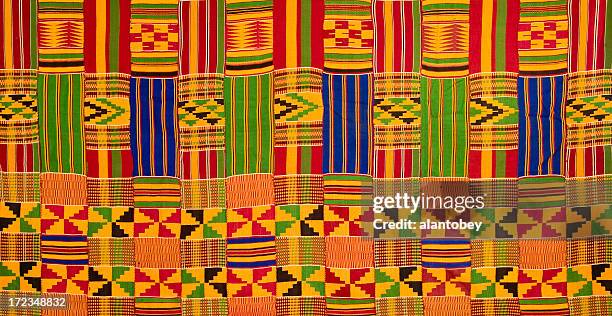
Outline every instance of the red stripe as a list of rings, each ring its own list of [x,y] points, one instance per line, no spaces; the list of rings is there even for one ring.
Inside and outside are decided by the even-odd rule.
[[[97,151],[93,150],[86,150],[87,175],[89,177],[95,178],[99,178],[99,168],[97,156]]]
[[[208,18],[209,31],[210,37],[209,51],[208,53],[210,57],[210,72],[218,73],[223,72],[223,69],[217,69],[217,64],[219,56],[217,55],[218,49],[218,40],[217,36],[219,29],[218,31],[217,10],[217,1],[210,1],[210,10],[211,14]]]
[[[482,26],[481,23],[486,23],[489,21],[483,21],[482,12],[482,0],[473,0],[470,5],[470,21],[475,21],[469,26],[470,36],[469,41],[470,45],[469,62],[469,67],[470,73],[477,73],[481,71],[481,58],[480,51],[481,53],[482,29],[481,31]]]
[[[604,63],[605,39],[604,41],[605,36],[606,12],[607,3],[606,0],[600,0],[599,3],[599,11],[600,15],[598,16],[599,24],[598,32],[597,36],[599,40],[596,44],[596,49],[595,47],[597,53],[596,58],[596,68],[599,69],[604,68]]]
[[[481,171],[480,167],[481,161],[481,151],[477,150],[470,150],[469,155],[469,160],[468,164],[469,176],[471,178],[480,178],[481,176]]]
[[[492,24],[491,29],[491,35],[490,40],[492,44],[491,47],[491,56],[488,57],[491,59],[491,63],[492,71],[497,71],[496,66],[496,57],[498,52],[496,51],[496,45],[497,23],[496,19],[497,17],[497,8],[498,4],[497,0],[492,2],[492,7],[493,5],[492,12],[493,12],[490,23]]]
[[[569,149],[568,158],[568,177],[575,177],[576,175],[576,163],[575,161],[576,149]]]
[[[405,161],[403,175],[401,176],[406,177],[411,177],[415,176],[412,174],[412,166],[413,160],[412,162],[413,150],[411,149],[406,149],[404,157],[405,157]]]
[[[589,8],[589,12],[588,17],[589,21],[587,21],[588,29],[587,34],[590,34],[587,37],[587,43],[586,47],[587,53],[587,68],[584,70],[590,70],[597,69],[593,67],[595,55],[595,50],[596,48],[594,43],[595,25],[594,21],[595,17],[596,7],[596,0],[591,0],[588,2]]]
[[[182,75],[188,73],[188,67],[189,53],[188,47],[190,43],[189,38],[189,11],[189,7],[191,3],[196,4],[200,2],[180,1],[181,10],[181,20],[182,24],[180,28],[181,48],[180,70]]]
[[[322,174],[322,146],[312,146],[311,149],[312,156],[311,159],[311,173],[314,174]]]
[[[274,147],[275,159],[275,174],[279,175],[283,175],[286,174],[286,147],[282,146],[278,146],[280,147]]]
[[[312,12],[311,16],[312,30],[311,37],[312,51],[312,67],[322,69],[323,67],[324,56],[323,43],[323,29],[324,7],[324,0],[312,0],[311,8]]]
[[[198,43],[192,43],[190,40],[187,46],[188,50],[192,46],[197,46],[197,56],[195,56],[197,60],[197,65],[196,69],[190,69],[189,72],[206,72],[206,64],[205,57],[213,55],[213,51],[208,46],[212,41],[212,32],[209,17],[206,12],[208,3],[215,2],[217,1],[201,1],[197,2],[197,13],[198,21],[189,20],[190,24],[198,23],[197,34]],[[209,41],[206,38],[207,34],[211,37]],[[189,58],[194,56],[188,56]]]
[[[506,151],[506,177],[510,178],[514,178],[518,177],[518,150],[516,149],[512,149],[514,150],[510,150]]]
[[[122,150],[121,156],[122,158],[122,176],[125,177],[131,177],[133,174],[133,165],[132,152],[128,149],[126,150]]]
[[[507,13],[506,38],[506,71],[513,72],[518,72],[518,28],[519,16],[520,0],[508,0],[507,5],[508,10]]]
[[[602,146],[599,146],[595,147],[595,173],[596,175],[600,175],[604,174],[604,170],[605,166],[604,167],[605,158],[604,147]]]
[[[119,0],[120,10],[120,23],[119,27],[120,31],[119,40],[119,47],[118,51],[119,59],[119,72],[130,74],[131,72],[131,55],[129,43],[130,21],[130,0]]]
[[[273,7],[273,50],[274,68],[279,69],[286,68],[286,51],[285,53],[286,45],[285,41],[286,35],[286,25],[285,20],[287,17],[285,16],[286,8],[285,6],[286,4],[284,0],[273,0]]]
[[[0,42],[2,46],[2,49],[0,49],[0,68],[10,68],[9,65],[5,65],[5,61],[4,42],[4,32],[0,32]],[[3,21],[5,18],[4,14],[5,10],[5,2],[3,1],[1,2],[0,3],[0,18],[1,16]]]
[[[575,72],[578,68],[578,60],[579,40],[580,34],[579,30],[580,18],[580,14],[579,5],[580,1],[571,1],[571,6],[569,9],[571,17],[570,21],[572,21],[570,27],[570,31],[572,35],[571,46],[570,55],[571,53],[571,71]]]
[[[391,71],[400,72],[402,67],[402,54],[407,58],[406,62],[411,61],[408,57],[412,51],[409,49],[404,49],[404,52],[402,51],[404,47],[401,46],[402,38],[405,37],[407,43],[412,43],[412,34],[408,33],[404,34],[404,29],[401,24],[400,15],[403,10],[404,2],[394,1],[392,2],[393,34],[393,47],[386,47],[387,49],[391,49],[393,54],[392,68]],[[411,21],[407,20],[405,24],[411,26]],[[382,45],[385,46],[384,43],[383,41]]]
[[[593,152],[593,148],[583,148],[585,149],[581,149],[585,154],[584,171],[584,175],[587,176],[592,176],[593,174],[593,159],[594,161]]]
[[[182,175],[183,179],[191,179],[191,161],[190,163],[191,157],[189,156],[191,156],[190,152],[182,152],[182,157],[183,173]]]
[[[413,10],[413,4],[412,0],[407,2],[401,2],[403,9],[405,13],[405,20],[406,20],[404,32],[405,32],[406,43],[406,47],[403,47],[404,52],[406,61],[406,65],[405,70],[399,70],[397,71],[410,72],[418,72],[421,70],[413,68],[414,50],[414,31],[412,22],[415,17]]]

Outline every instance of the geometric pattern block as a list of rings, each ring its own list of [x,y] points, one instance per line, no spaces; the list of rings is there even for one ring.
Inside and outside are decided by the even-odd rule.
[[[226,58],[225,73],[229,76],[247,76],[270,72],[273,68],[273,10],[272,2],[258,1],[245,2],[233,0],[228,0],[225,5],[225,50]]]
[[[79,235],[42,235],[40,243],[41,259],[42,263],[64,265],[88,265],[88,250],[87,237]]]
[[[135,266],[135,247],[133,238],[105,238],[89,237],[87,240],[87,245],[89,264],[92,266],[103,266],[107,265],[126,266]]]
[[[40,232],[40,203],[32,203],[0,202],[0,232],[19,233],[17,232],[31,233]]]
[[[577,239],[569,239],[567,242],[567,265],[568,267],[587,264],[595,264],[612,262],[612,239],[608,236],[594,236],[590,237]]]
[[[210,267],[208,268],[188,268],[182,270],[182,295],[186,298],[198,298],[227,297],[227,269],[220,267]]]
[[[567,268],[557,268],[544,270],[538,269],[528,270],[522,269],[518,271],[518,293],[520,298],[551,297],[567,296]]]
[[[137,177],[133,178],[133,184],[134,206],[137,208],[153,208],[157,207],[164,208],[179,208],[181,205],[181,192],[180,181],[178,178],[170,177],[158,177],[149,176],[145,177]]]
[[[518,209],[506,207],[497,207],[495,208],[471,209],[471,220],[475,222],[482,222],[482,226],[479,231],[473,230],[471,234],[471,238],[496,238],[500,239],[505,238],[517,238],[517,223]]]
[[[564,177],[560,176],[542,176],[538,177],[523,177],[518,180],[518,209],[540,209],[557,207],[560,208],[566,205],[566,181]]]
[[[181,209],[181,230],[180,239],[186,239],[217,238],[222,238],[226,237],[226,210],[219,208],[210,208],[206,209]]]
[[[180,250],[181,256],[181,265],[183,268],[202,267],[217,267],[226,265],[226,249],[227,247],[225,239],[211,238],[207,238],[205,239],[181,240]]]
[[[574,207],[567,209],[567,237],[572,238],[585,237],[597,235],[608,235],[612,233],[612,204],[608,204],[606,205],[598,205]]]
[[[471,294],[473,298],[511,297],[518,297],[518,267],[489,267],[485,268],[472,269],[471,282]]]
[[[423,268],[422,278],[423,282],[423,296],[471,296],[471,268],[457,269],[433,268]]]
[[[88,230],[88,206],[46,205],[42,205],[41,214],[41,233],[46,234],[83,235],[87,234]]]
[[[362,73],[371,72],[373,67],[372,62],[373,58],[374,36],[374,27],[372,19],[372,11],[371,2],[367,1],[352,0],[345,3],[339,3],[332,1],[325,1],[325,14],[323,26],[324,60],[324,71],[328,73]]]
[[[423,316],[423,297],[389,297],[387,298],[376,298],[376,315],[385,316],[406,315]]]
[[[181,311],[183,316],[208,316],[227,315],[228,313],[227,298],[216,298],[194,299],[188,299],[182,298],[182,304]]]
[[[376,282],[376,297],[396,297],[421,296],[423,295],[422,282],[422,268],[419,266],[412,266],[408,267],[394,267],[376,268],[375,272]]]
[[[555,297],[553,298],[522,298],[519,300],[520,308],[520,316],[556,315],[561,316],[568,316],[570,315],[568,303],[568,299],[565,297]]]
[[[326,297],[343,298],[375,298],[375,272],[373,268],[344,269],[340,268],[332,268],[326,267],[325,284]]]
[[[168,298],[164,297],[136,297],[134,307],[134,315],[137,316],[158,315],[171,316],[181,316],[181,301],[180,297],[172,297]]]
[[[166,269],[144,268],[140,268],[136,267],[134,275],[135,287],[135,296],[140,297],[180,297],[182,292],[181,279],[181,269]]]
[[[421,265],[421,241],[418,239],[413,239],[404,238],[400,239],[374,239],[374,260],[376,268],[383,267],[395,267],[404,266]]]
[[[518,27],[518,45],[519,71],[522,75],[531,76],[549,76],[566,73],[568,68],[568,60],[567,62],[569,38],[568,26],[567,2],[566,0],[555,2],[536,0],[520,0],[520,8],[514,8],[514,10],[520,10],[520,15]]]
[[[471,264],[471,248],[470,241],[466,239],[424,239],[421,241],[422,247],[422,265],[426,268],[468,268]]]
[[[368,223],[368,218],[370,218],[371,211],[369,207],[355,206],[340,206],[324,205],[324,228],[325,236],[368,236],[366,229],[370,229],[373,227],[371,223]]]
[[[519,238],[543,238],[566,237],[566,207],[551,207],[553,208],[535,209],[519,209],[518,214],[517,232]]]
[[[356,268],[365,268],[374,266],[373,242],[373,238],[349,236],[345,237],[337,236],[330,236],[325,238],[326,254],[326,266],[336,268],[347,268],[351,269]]]
[[[323,205],[283,205],[277,207],[275,216],[276,236],[324,236],[324,210]]]
[[[265,236],[263,237],[247,237],[231,238],[227,239],[227,268],[256,268],[267,267],[276,265],[276,261],[275,236]]]
[[[357,315],[371,316],[376,315],[375,298],[346,298],[326,297],[326,316]]]
[[[68,0],[63,2],[45,1],[40,2],[38,18],[32,17],[34,23],[39,23],[29,26],[33,29],[37,28],[38,40],[38,54],[32,54],[34,58],[38,57],[38,69],[43,72],[54,72],[75,73],[84,71],[84,12],[83,1],[75,0]]]
[[[134,254],[135,266],[142,268],[177,268],[181,267],[181,257],[180,240],[177,238],[134,238]]]
[[[276,292],[278,296],[325,296],[325,269],[321,266],[285,266],[285,267],[276,267]]]
[[[231,208],[227,210],[227,233],[228,237],[239,237],[269,235],[274,235],[275,229],[275,207],[270,205],[262,205],[264,206],[259,206],[240,208]]]
[[[421,73],[426,76],[439,78],[446,77],[459,77],[468,75],[469,53],[470,1],[466,0],[455,0],[447,2],[442,2],[434,0],[423,0],[422,5],[422,66]]]
[[[130,207],[121,207],[88,207],[88,228],[87,233],[88,237],[134,237],[134,208]]]
[[[519,251],[517,255],[519,260],[518,266],[522,269],[545,269],[562,267],[566,267],[567,253],[567,244],[565,239],[544,239],[538,240],[524,239],[518,241],[518,245]]]
[[[109,296],[130,297],[134,296],[134,286],[135,276],[134,267],[120,266],[90,266],[88,274],[89,286],[88,296]]]
[[[585,296],[583,297],[574,297],[569,299],[569,314],[573,316],[580,316],[603,315],[608,315],[612,313],[612,297],[608,296]]]
[[[326,316],[326,299],[323,297],[300,297],[285,296],[276,298],[276,316]]]
[[[180,236],[181,224],[181,208],[135,208],[133,217],[134,225],[134,237],[156,237],[177,238]]]
[[[370,175],[348,174],[325,174],[323,178],[324,200],[324,204],[328,205],[347,206],[370,206],[372,202],[372,189],[373,180]]]
[[[503,316],[520,316],[519,298],[496,298],[488,299],[472,299],[471,302],[472,311],[471,312],[471,316],[486,316],[490,315]]]
[[[471,316],[471,301],[469,297],[463,296],[423,296],[424,314],[426,316]]]
[[[0,289],[6,291],[37,292],[41,291],[41,262],[22,262],[8,261],[0,263]]]
[[[267,267],[263,268],[254,268],[250,269],[234,268],[229,268],[227,271],[227,291],[228,297],[247,297],[276,296],[276,269],[273,267]]]
[[[87,299],[88,316],[113,316],[134,315],[134,309],[135,299],[132,297],[117,297],[95,296],[88,296]]]
[[[473,268],[505,266],[519,266],[519,243],[517,240],[507,239],[497,240],[471,240],[471,264]]]
[[[276,249],[277,265],[281,266],[290,265],[318,265],[323,266],[326,264],[325,243],[325,239],[322,237],[277,237],[276,242]]]
[[[568,297],[583,296],[590,296],[597,295],[608,296],[612,295],[612,269],[610,264],[599,264],[595,265],[584,265],[567,268]]]
[[[73,265],[51,264],[47,264],[43,262],[41,270],[42,288],[42,293],[58,293],[73,294],[88,295],[88,268],[84,265]]]

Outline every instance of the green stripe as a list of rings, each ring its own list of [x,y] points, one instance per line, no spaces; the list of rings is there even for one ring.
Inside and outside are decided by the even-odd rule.
[[[70,141],[72,143],[73,153],[72,161],[68,160],[67,163],[71,164],[72,172],[79,174],[85,174],[84,157],[84,151],[83,119],[82,106],[83,102],[82,85],[82,74],[71,74],[72,92],[72,111],[73,115],[71,123],[73,129]]]
[[[312,15],[311,1],[301,1],[301,20],[300,31],[301,39],[300,43],[301,55],[301,64],[305,67],[312,66],[311,54],[312,54],[311,48],[312,44],[312,36],[311,31],[312,27],[311,23]]]
[[[110,0],[109,27],[110,32],[109,37],[109,48],[108,52],[109,56],[109,72],[119,72],[119,66],[119,35],[121,31],[119,18],[121,10],[119,6],[119,0]],[[102,58],[102,56],[98,56],[98,58]]]
[[[612,8],[608,6],[606,9],[605,28],[605,34],[604,43],[607,43],[604,46],[605,51],[604,68],[608,69],[612,68]]]
[[[217,73],[224,73],[225,51],[225,14],[224,7],[225,9],[225,4],[224,0],[218,0],[217,5],[218,10],[217,11],[217,57]]]
[[[413,35],[414,33],[413,40],[413,71],[417,72],[420,71],[421,55],[421,24],[420,1],[413,1],[412,8],[414,14],[413,23]]]
[[[247,134],[248,138],[248,148],[245,148],[245,152],[248,156],[248,161],[247,172],[252,173],[257,173],[258,154],[261,149],[258,144],[258,140],[261,140],[260,136],[261,128],[259,124],[258,109],[259,104],[258,99],[264,95],[260,96],[257,94],[258,82],[258,76],[248,77],[247,81],[248,85],[247,92],[247,109],[245,114],[248,122]]]
[[[495,62],[496,64],[494,68],[495,71],[505,71],[506,67],[506,49],[505,45],[506,41],[506,34],[507,12],[508,7],[507,0],[498,0],[497,4],[496,25],[496,33],[495,35],[498,40],[495,41],[495,45],[496,49],[495,54]]]
[[[37,30],[37,18],[38,14],[37,11],[38,5],[37,7],[38,0],[30,0],[30,12],[29,16],[30,20],[30,47],[31,65],[34,69],[38,68],[38,32],[33,30]]]
[[[173,202],[165,201],[167,202],[161,201],[154,201],[150,202],[148,201],[144,201],[136,202],[135,200],[134,205],[136,207],[170,207],[175,208],[180,207],[180,202]]]

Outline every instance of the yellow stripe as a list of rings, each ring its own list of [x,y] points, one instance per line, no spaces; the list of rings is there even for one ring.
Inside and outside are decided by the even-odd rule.
[[[492,1],[482,1],[482,15],[483,19],[481,25],[482,25],[481,42],[481,71],[486,72],[492,71],[491,59],[492,51],[492,24],[491,18],[493,15],[493,5]],[[488,20],[484,20],[485,16]]]
[[[102,178],[109,178],[108,161],[106,153],[107,151],[100,150],[96,152],[98,153],[99,166],[99,170],[100,176]]]
[[[97,72],[107,72],[105,59],[104,56],[106,56],[105,51],[105,46],[107,34],[106,33],[106,4],[104,0],[96,0],[96,39],[96,51],[97,55],[96,64]]]
[[[485,178],[491,178],[492,176],[492,154],[493,152],[489,150],[486,150],[481,152],[481,176]]]
[[[395,31],[393,28],[393,13],[392,9],[393,2],[389,1],[383,3],[383,6],[386,32],[384,34],[386,38],[385,43],[385,71],[390,72],[392,71],[393,59],[393,49],[394,45],[393,40],[393,32]]]
[[[13,54],[12,41],[12,12],[11,7],[12,3],[8,1],[4,1],[4,34],[5,42],[4,40],[5,62],[5,68],[13,68],[12,52]]]
[[[297,0],[287,0],[286,5],[286,14],[285,19],[286,23],[285,27],[286,47],[285,51],[286,53],[286,68],[293,68],[297,67],[297,49],[298,45],[297,40],[297,12],[298,14],[297,5]]]
[[[201,2],[197,1],[192,1],[194,2],[190,2],[190,10],[189,15],[190,23],[187,27],[189,28],[190,34],[190,43],[183,43],[183,45],[188,45],[189,49],[189,63],[190,67],[189,72],[196,72],[197,67],[198,63],[198,51],[197,53],[198,44],[197,46],[198,41],[197,37],[199,28],[198,10]]]
[[[578,36],[579,40],[578,55],[578,71],[586,70],[586,52],[587,48],[588,16],[589,13],[588,2],[587,0],[580,0],[580,15],[578,23],[579,23],[579,31]]]

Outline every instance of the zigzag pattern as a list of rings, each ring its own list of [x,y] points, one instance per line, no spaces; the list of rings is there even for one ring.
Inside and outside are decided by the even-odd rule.
[[[127,100],[123,99],[115,99],[111,100],[104,98],[98,98],[96,99],[89,99],[84,102],[84,123],[106,125],[125,125],[129,124],[129,104]]]

